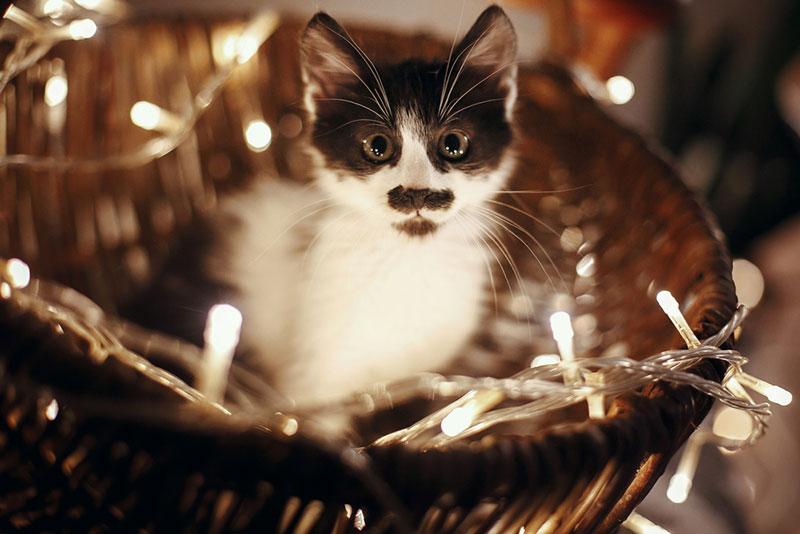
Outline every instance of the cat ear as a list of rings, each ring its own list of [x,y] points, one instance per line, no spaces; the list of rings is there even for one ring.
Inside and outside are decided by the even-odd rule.
[[[301,68],[305,89],[305,102],[307,110],[312,115],[316,114],[317,100],[323,98],[329,98],[341,91],[343,86],[358,82],[359,78],[364,79],[365,63],[359,48],[344,29],[330,16],[323,12],[319,12],[308,23],[301,38]]]
[[[484,71],[498,82],[498,87],[506,92],[506,111],[509,117],[516,97],[516,82],[517,68],[516,64],[517,46],[516,33],[510,19],[498,5],[493,5],[484,10],[464,37],[452,51],[452,71],[457,67],[472,68]]]

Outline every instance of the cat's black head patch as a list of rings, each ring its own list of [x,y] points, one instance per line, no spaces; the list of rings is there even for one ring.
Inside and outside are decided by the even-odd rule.
[[[323,156],[327,167],[341,172],[343,176],[367,177],[384,167],[397,165],[403,155],[403,130],[412,129],[417,137],[423,140],[430,163],[439,173],[457,169],[477,179],[498,167],[512,140],[511,111],[516,95],[516,37],[512,24],[501,8],[493,5],[483,12],[461,41],[454,45],[449,55],[436,62],[407,61],[399,64],[374,64],[366,53],[332,17],[324,13],[316,14],[306,27],[301,40],[302,70],[306,86],[305,101],[312,120],[311,143]]]

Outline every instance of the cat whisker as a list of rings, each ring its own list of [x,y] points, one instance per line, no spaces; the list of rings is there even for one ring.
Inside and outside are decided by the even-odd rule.
[[[490,191],[490,193],[499,194],[555,194],[559,193],[572,192],[580,190],[591,187],[595,184],[584,184],[584,185],[568,188],[549,190],[504,190]]]
[[[506,280],[509,286],[509,292],[513,300],[518,296],[524,298],[527,311],[526,316],[526,321],[528,328],[528,332],[529,342],[532,342],[532,333],[531,329],[530,318],[533,314],[533,309],[522,279],[521,273],[513,259],[512,255],[501,239],[488,225],[494,222],[490,218],[482,217],[480,212],[475,214],[477,218],[476,223],[483,229],[487,236],[498,248],[508,263],[516,279],[517,283],[518,295],[515,295],[514,291],[506,276]],[[479,220],[482,218],[488,224],[484,224]]]
[[[486,76],[477,82],[468,89],[450,104],[445,108],[445,112],[449,117],[449,112],[454,108],[456,104],[464,98],[472,91],[489,79],[505,69],[515,65],[516,62],[511,62],[503,65]]]
[[[292,229],[303,221],[324,210],[333,206],[335,202],[332,198],[328,197],[328,198],[318,200],[296,210],[283,220],[288,220],[293,216],[311,207],[322,203],[324,205],[318,208],[298,219],[289,226],[285,228],[262,250],[251,260],[251,264],[256,262],[262,258],[278,241]]]
[[[541,225],[545,228],[552,234],[556,237],[560,237],[560,233],[553,228],[542,220],[528,212],[524,210],[504,202],[499,201],[491,199],[488,199],[487,202],[505,207],[523,215],[529,218],[533,221]]]
[[[551,276],[537,254],[533,250],[521,237],[507,226],[510,225],[521,232],[528,237],[539,247],[553,269],[558,276],[565,290],[566,288],[566,283],[560,271],[545,248],[538,239],[537,239],[523,227],[511,219],[494,211],[484,208],[478,207],[483,213],[491,218],[500,226],[519,241],[527,249],[538,264],[547,279],[550,286],[555,292],[556,288]]]
[[[475,103],[465,106],[461,108],[453,113],[451,113],[442,121],[446,124],[451,121],[459,115],[462,112],[466,110],[483,104],[500,101],[501,102],[505,100],[505,98],[495,98],[491,99],[488,99]]]
[[[482,260],[487,271],[492,291],[493,299],[494,303],[495,317],[499,317],[499,308],[496,287],[492,270],[487,258],[485,254],[482,254]],[[462,220],[464,220],[460,213],[456,213],[454,219],[461,227],[464,233],[464,237],[470,241],[475,247],[482,250],[485,248],[469,235],[469,231]]]
[[[467,0],[463,0],[462,3],[459,19],[453,38],[447,60],[445,66],[444,78],[438,106],[437,115],[441,118],[444,102],[445,92],[448,86],[448,82],[450,71],[452,57],[463,20],[464,8]]]
[[[377,96],[369,85],[348,65],[332,54],[324,54],[327,58],[332,59],[352,73],[361,83],[366,88],[369,93],[371,98],[382,112],[387,123],[391,122],[389,117],[390,113],[388,108],[386,108],[384,103],[378,100]]]
[[[457,63],[461,57],[465,52],[467,53],[460,65],[455,77],[450,83],[450,88],[443,88],[443,91],[446,90],[447,94],[445,98],[445,109],[448,107],[450,98],[458,80],[466,64],[468,63],[469,57],[476,46],[491,28],[491,26],[489,26],[479,35],[469,47],[465,47],[455,58],[454,63]],[[441,113],[439,117],[441,120]]]
[[[351,124],[359,122],[364,122],[370,124],[380,125],[384,125],[384,122],[373,119],[358,118],[348,121],[340,125],[325,132],[317,134],[313,137],[320,138],[329,135],[334,132],[339,130]]]
[[[352,104],[368,111],[375,115],[383,121],[384,117],[377,111],[368,106],[365,105],[352,100],[340,98],[315,98],[316,101],[338,101]]]
[[[389,111],[391,117],[391,108],[386,90],[374,63],[352,37],[346,31],[344,36],[332,28],[326,26],[330,31],[338,36],[342,39],[355,50],[366,64],[372,75],[376,81],[382,94],[386,107]]]

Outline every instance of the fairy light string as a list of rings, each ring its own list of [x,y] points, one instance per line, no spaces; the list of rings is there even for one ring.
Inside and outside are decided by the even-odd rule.
[[[691,387],[719,401],[725,406],[716,414],[713,431],[698,430],[688,440],[666,494],[672,502],[684,502],[689,494],[702,447],[708,442],[734,451],[752,444],[763,434],[770,411],[768,402],[756,402],[747,389],[783,407],[792,402],[791,392],[744,372],[747,359],[736,350],[721,348],[746,318],[746,308],[740,307],[718,333],[702,341],[695,336],[671,292],[659,292],[655,298],[688,347],[665,351],[640,360],[624,357],[577,358],[574,352],[572,324],[569,315],[559,311],[551,316],[551,327],[560,355],[540,355],[533,359],[530,367],[508,378],[477,377],[424,374],[400,382],[381,384],[336,406],[321,407],[321,411],[335,411],[353,415],[371,412],[417,396],[458,399],[410,426],[377,439],[376,444],[405,443],[423,448],[440,447],[484,432],[499,424],[532,419],[585,401],[591,419],[603,419],[607,400],[659,381]],[[71,170],[92,171],[138,167],[172,152],[187,138],[239,65],[248,62],[278,26],[277,14],[267,11],[255,15],[238,35],[225,42],[222,61],[183,110],[173,112],[146,101],[136,102],[130,109],[131,123],[159,135],[129,152],[94,159],[13,154],[0,155],[0,167],[21,167],[33,170]],[[92,38],[103,24],[121,19],[127,6],[115,0],[76,0],[76,4],[51,0],[43,18],[37,18],[12,4],[3,18],[16,28],[0,27],[0,37],[15,41],[0,73],[0,92],[20,73],[37,63],[59,42]],[[29,267],[18,259],[0,260],[0,299],[15,299],[18,304],[71,329],[77,335],[92,341],[87,345],[97,358],[124,352],[160,381],[171,381],[171,375],[152,366],[126,348],[109,333],[75,317],[73,311],[39,303],[25,292],[31,281]],[[243,318],[234,308],[216,308],[210,316],[200,374],[199,391],[176,380],[176,390],[188,400],[221,402],[227,389],[234,389],[227,379]],[[268,124],[256,115],[247,119],[243,134],[250,149],[259,152],[267,149],[273,134]],[[722,384],[689,372],[689,368],[706,359],[728,363],[728,370]],[[68,88],[67,79],[57,74],[44,92],[47,105],[54,108],[64,104]],[[666,532],[634,512],[625,525],[641,532]],[[288,436],[297,432],[297,419],[282,415],[282,429]],[[246,394],[233,390],[231,398],[249,402]],[[57,416],[58,403],[50,411]]]
[[[273,11],[262,11],[252,17],[225,52],[220,66],[205,79],[197,93],[181,112],[173,112],[146,101],[135,102],[130,111],[130,119],[136,126],[162,134],[128,151],[103,157],[85,158],[23,154],[0,154],[0,167],[19,167],[40,171],[46,170],[95,172],[103,170],[136,168],[169,154],[189,138],[197,122],[208,108],[217,98],[225,85],[239,66],[251,60],[264,42],[272,35],[279,25],[279,16]],[[0,76],[0,92],[17,75],[33,65],[48,53],[54,45],[62,41],[88,39],[94,36],[98,29],[97,23],[91,18],[80,18],[69,21],[48,17],[39,19],[12,5],[3,20],[16,24],[21,35],[15,35],[15,48],[9,55]],[[258,152],[266,149],[271,139],[271,129],[261,118],[252,118],[244,132],[251,150]],[[112,17],[106,17],[102,20],[116,21],[124,14],[117,10]],[[98,10],[112,0],[101,0],[96,6]],[[85,3],[84,9],[94,3]],[[107,5],[117,6],[118,2]]]

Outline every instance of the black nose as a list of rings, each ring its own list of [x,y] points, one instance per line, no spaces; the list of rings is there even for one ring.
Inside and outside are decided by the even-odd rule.
[[[422,189],[414,189],[398,186],[388,191],[388,202],[391,207],[403,213],[408,213],[425,208],[434,210],[437,209],[446,209],[451,205],[454,199],[454,195],[449,189],[439,190],[433,190],[428,188]]]

